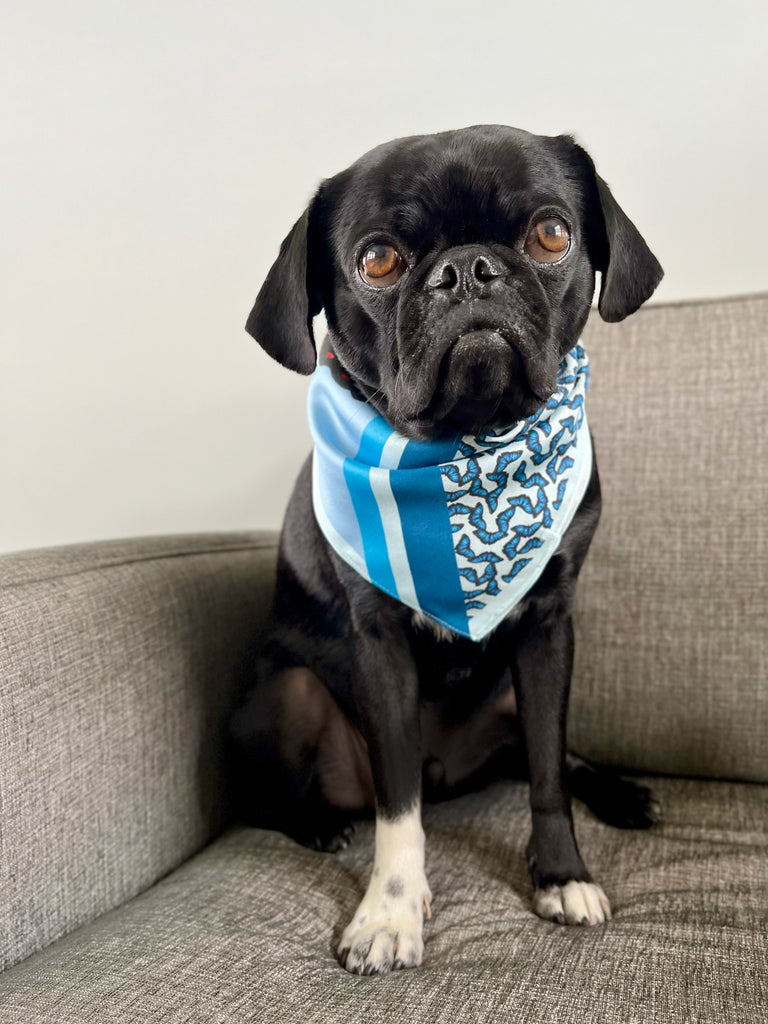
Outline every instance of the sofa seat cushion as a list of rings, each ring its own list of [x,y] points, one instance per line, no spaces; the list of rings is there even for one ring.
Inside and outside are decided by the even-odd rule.
[[[665,824],[645,833],[620,832],[597,821],[582,805],[575,805],[577,835],[584,858],[613,901],[614,920],[594,928],[569,928],[540,921],[531,914],[524,851],[528,830],[527,786],[501,782],[486,791],[424,810],[428,874],[434,895],[432,920],[427,922],[424,966],[378,978],[351,977],[334,961],[333,948],[364,890],[372,858],[372,823],[359,823],[352,846],[336,855],[314,853],[273,832],[238,827],[141,895],[70,934],[0,976],[0,1020],[5,1024],[161,1021],[165,1024],[207,1021],[333,1022],[494,1022],[512,1020],[528,1024],[676,1022],[763,1024],[767,1017],[766,926],[768,919],[768,788],[761,785],[658,778],[651,782],[664,806]]]

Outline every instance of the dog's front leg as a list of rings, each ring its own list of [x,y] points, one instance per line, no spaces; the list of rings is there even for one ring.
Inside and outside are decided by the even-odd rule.
[[[514,680],[529,769],[532,830],[528,850],[529,868],[534,889],[533,908],[539,916],[565,924],[597,924],[611,918],[610,905],[601,887],[593,882],[578,851],[574,834],[565,763],[566,715],[573,661],[573,632],[570,614],[564,610],[540,618],[534,611],[520,625],[520,640],[516,650]]]
[[[376,797],[375,858],[368,888],[354,916],[341,938],[338,953],[341,964],[354,974],[380,974],[421,963],[423,953],[423,914],[429,912],[431,895],[424,869],[424,835],[421,823],[421,766],[418,704],[418,682],[413,662],[402,638],[380,635],[359,637],[356,644],[357,675],[351,681],[357,723],[368,746]]]

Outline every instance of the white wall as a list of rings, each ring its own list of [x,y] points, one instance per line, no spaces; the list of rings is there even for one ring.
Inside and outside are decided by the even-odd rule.
[[[26,0],[4,5],[0,20],[0,231],[0,550],[116,536],[277,525],[308,439],[302,406],[307,382],[271,363],[242,329],[250,305],[283,237],[321,178],[340,169],[368,148],[391,137],[485,122],[507,123],[547,135],[570,130],[583,143],[667,269],[658,300],[758,291],[768,286],[764,204],[768,174],[766,43],[768,4],[760,2],[522,2],[377,4],[229,2],[191,3]]]

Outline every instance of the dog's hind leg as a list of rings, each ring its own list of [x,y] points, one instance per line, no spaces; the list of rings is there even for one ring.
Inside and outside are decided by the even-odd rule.
[[[660,807],[650,788],[621,777],[605,767],[594,765],[572,752],[566,754],[566,767],[568,774],[568,783],[571,795],[585,803],[599,819],[615,827],[634,829],[648,828],[660,821],[661,817]]]
[[[332,850],[347,845],[352,828],[350,814],[372,800],[365,783],[365,765],[356,764],[349,735],[352,729],[328,691],[313,672],[303,667],[287,667],[273,674],[265,667],[260,674],[262,681],[250,691],[244,704],[234,715],[230,727],[232,741],[234,786],[238,812],[246,823],[283,831],[303,844],[317,849]],[[328,792],[328,771],[322,770],[325,764],[333,766],[333,793]]]

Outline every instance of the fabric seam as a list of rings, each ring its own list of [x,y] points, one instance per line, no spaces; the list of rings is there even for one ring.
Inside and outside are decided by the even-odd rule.
[[[58,579],[63,579],[140,563],[209,555],[242,553],[247,551],[276,550],[278,545],[277,540],[273,543],[256,544],[222,548],[209,548],[171,552],[164,554],[149,555],[123,559],[119,561],[110,561],[96,566],[48,575],[37,576],[15,582],[0,585],[0,592],[11,590],[37,583],[42,583]]]

